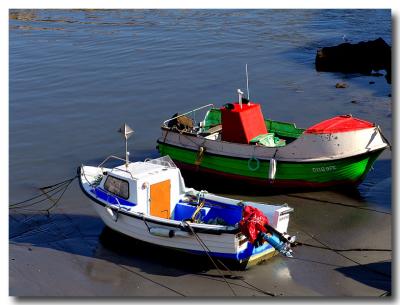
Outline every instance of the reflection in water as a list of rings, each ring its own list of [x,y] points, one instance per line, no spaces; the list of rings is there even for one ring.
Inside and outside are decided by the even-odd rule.
[[[30,30],[28,31],[36,30],[46,30],[61,31],[66,29],[64,28],[56,27],[58,28],[41,27],[28,26],[20,25],[14,25],[9,27],[11,28],[9,29],[16,30]]]
[[[37,18],[37,10],[10,10],[9,13],[9,17],[10,19],[26,21],[35,21]]]
[[[96,282],[101,282],[118,286],[126,281],[126,271],[121,268],[117,268],[112,264],[106,264],[102,261],[94,260],[87,263],[85,268],[85,272],[90,279]]]
[[[276,275],[279,279],[285,281],[290,280],[292,279],[290,271],[287,266],[279,266],[281,267],[277,270]]]

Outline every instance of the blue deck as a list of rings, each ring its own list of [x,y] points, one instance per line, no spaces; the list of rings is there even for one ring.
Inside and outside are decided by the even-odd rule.
[[[233,226],[239,222],[242,218],[242,206],[238,206],[226,204],[209,200],[206,200],[204,207],[199,211],[198,217],[202,222],[207,223],[213,222],[217,219],[223,219],[227,226],[228,225]],[[181,202],[177,203],[173,212],[173,219],[181,221],[182,220],[190,219],[197,208],[197,204],[193,203]]]

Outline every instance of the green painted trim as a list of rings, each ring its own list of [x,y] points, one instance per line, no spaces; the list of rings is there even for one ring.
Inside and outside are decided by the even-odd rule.
[[[294,123],[290,123],[271,120],[267,119],[265,121],[268,132],[274,133],[278,136],[283,137],[297,138],[301,135],[302,135],[305,130],[306,129],[297,128],[295,124]]]
[[[281,162],[277,159],[277,169],[275,179],[284,180],[298,180],[321,183],[335,181],[344,181],[342,180],[356,181],[365,177],[374,162],[381,152],[379,149],[378,151],[337,160],[318,162]],[[243,159],[216,155],[205,152],[200,166],[209,169],[225,173],[261,179],[265,180],[268,179],[269,167],[269,161],[260,160],[260,164],[258,170],[250,170],[248,167],[248,159]],[[192,165],[194,165],[197,158],[197,153],[198,152],[162,143],[158,143],[158,149],[161,155],[168,155],[174,160]]]

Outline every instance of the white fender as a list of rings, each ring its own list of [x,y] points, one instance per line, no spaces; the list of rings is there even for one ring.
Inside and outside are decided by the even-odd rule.
[[[184,232],[179,230],[175,230],[164,228],[159,228],[153,227],[149,229],[150,234],[157,236],[163,237],[167,237],[171,238],[175,236],[185,237],[189,237],[191,235],[187,232]]]
[[[106,210],[111,217],[115,222],[118,220],[118,212],[115,211],[109,207],[106,207]]]
[[[269,174],[268,178],[272,180],[276,179],[275,178],[276,172],[276,166],[277,162],[276,159],[272,158],[270,159],[269,170]]]

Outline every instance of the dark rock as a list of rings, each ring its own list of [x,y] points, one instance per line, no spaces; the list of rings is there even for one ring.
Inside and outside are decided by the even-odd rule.
[[[375,84],[375,82],[374,81],[370,81],[369,84]]]
[[[346,88],[349,86],[347,84],[343,82],[336,83],[336,86],[334,87],[339,88]]]
[[[392,97],[392,95],[390,94],[388,94],[388,97]]]
[[[360,73],[370,75],[372,71],[387,70],[386,78],[389,83],[391,83],[391,47],[381,38],[372,41],[360,42],[356,44],[347,43],[343,43],[337,46],[327,47],[317,50],[315,65],[317,71],[353,73]]]
[[[360,103],[359,102],[355,100],[352,100],[351,103],[356,104]]]

